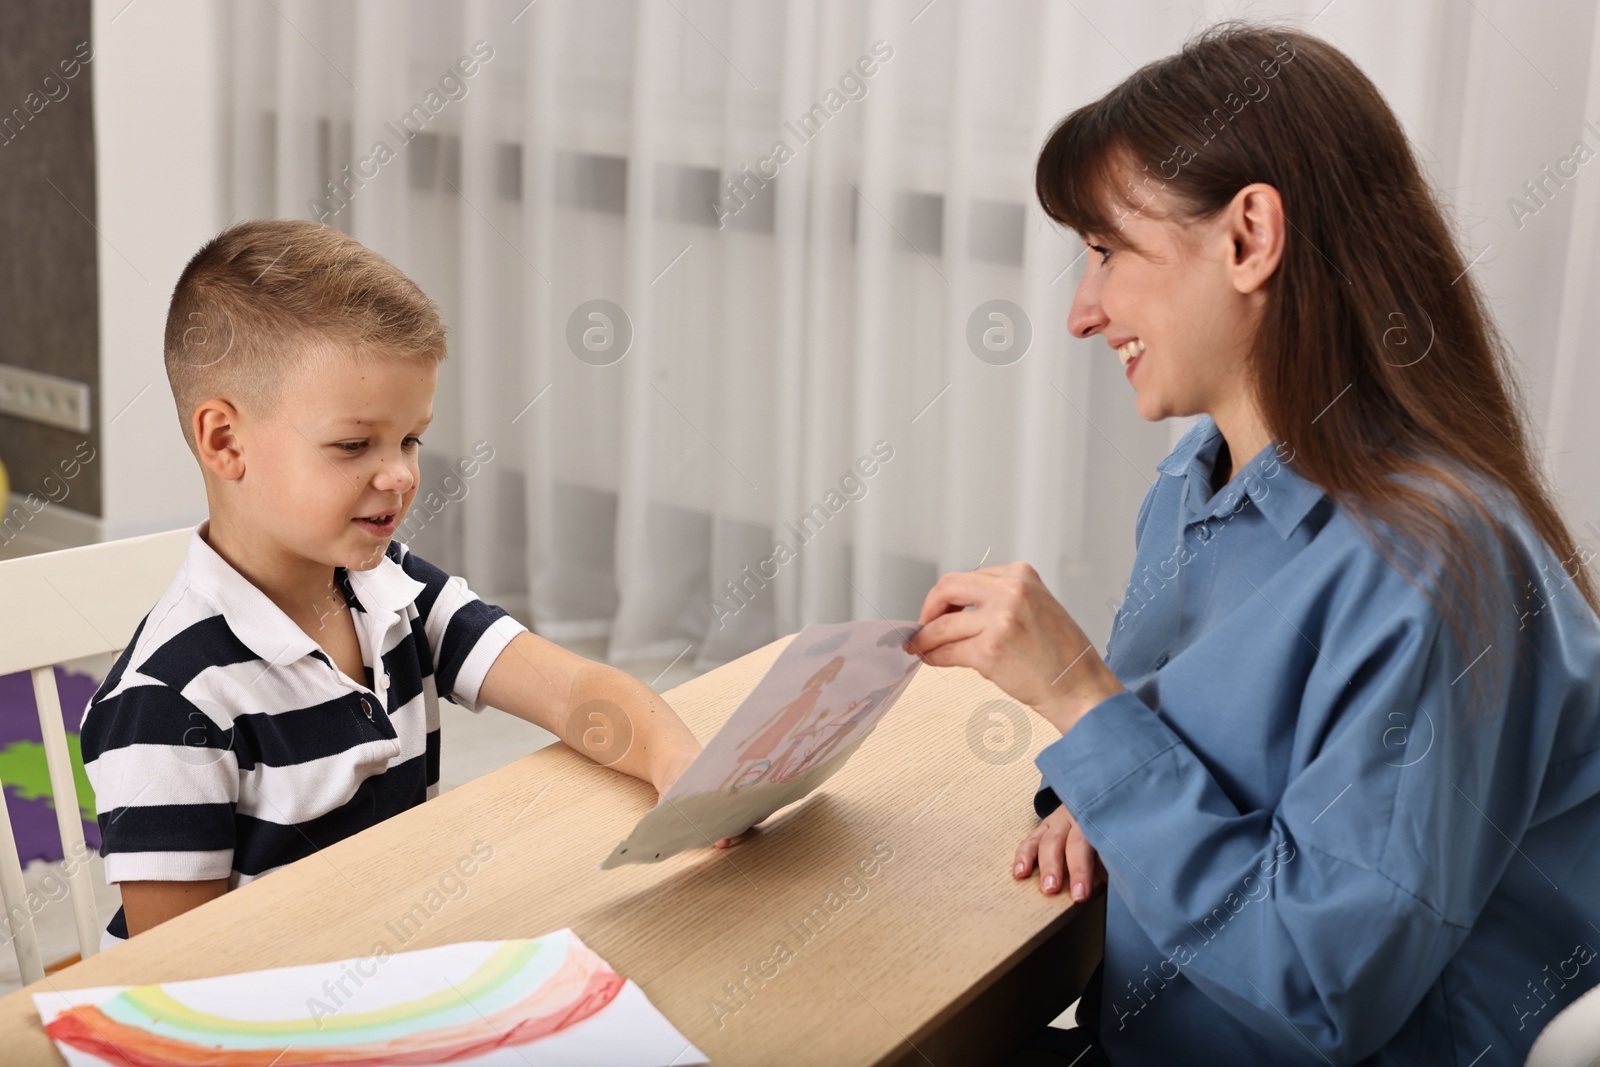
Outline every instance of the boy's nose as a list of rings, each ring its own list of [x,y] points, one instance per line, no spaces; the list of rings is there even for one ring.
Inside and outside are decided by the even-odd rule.
[[[403,460],[383,461],[372,481],[373,488],[403,493],[409,490],[416,480],[408,463]]]

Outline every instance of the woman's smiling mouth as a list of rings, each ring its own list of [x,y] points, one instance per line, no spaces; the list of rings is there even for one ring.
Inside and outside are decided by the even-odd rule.
[[[1134,338],[1115,348],[1118,355],[1125,369],[1125,375],[1131,383],[1133,372],[1145,350],[1145,345],[1139,338]]]

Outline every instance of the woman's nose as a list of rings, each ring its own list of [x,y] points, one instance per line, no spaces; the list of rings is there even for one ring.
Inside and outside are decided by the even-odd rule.
[[[1086,268],[1077,288],[1070,310],[1067,324],[1069,331],[1074,337],[1085,339],[1106,325],[1108,320],[1099,304],[1098,284],[1095,277],[1096,273],[1092,265]]]

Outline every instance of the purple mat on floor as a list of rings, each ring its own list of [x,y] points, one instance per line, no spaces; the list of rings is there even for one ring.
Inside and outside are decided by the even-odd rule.
[[[42,737],[29,673],[0,675],[0,782],[4,783],[5,799],[22,864],[41,858],[53,862],[63,858],[42,744]],[[86,843],[97,849],[101,839],[94,816],[93,796],[82,768],[78,731],[85,708],[100,683],[93,677],[55,667],[55,675],[62,707]]]

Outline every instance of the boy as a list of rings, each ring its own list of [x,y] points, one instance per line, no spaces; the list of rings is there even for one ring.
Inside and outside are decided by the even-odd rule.
[[[661,697],[630,676],[559,649],[390,538],[417,492],[420,437],[428,425],[445,336],[435,304],[395,266],[330,226],[270,219],[235,225],[199,249],[176,283],[165,331],[165,363],[187,442],[201,465],[210,517],[196,529],[178,576],[143,622],[86,709],[81,735],[86,771],[95,791],[107,880],[121,885],[123,903],[101,941],[115,943],[438,794],[439,696],[477,711],[490,704],[542,726],[590,757],[666,790],[701,747]]]

